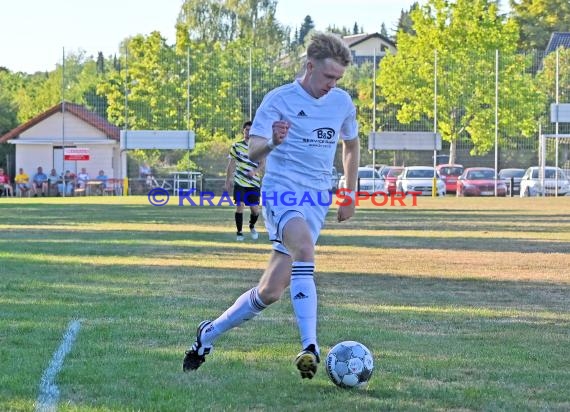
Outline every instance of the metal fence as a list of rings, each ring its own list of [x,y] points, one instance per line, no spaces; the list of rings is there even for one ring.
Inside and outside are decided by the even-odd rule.
[[[555,102],[570,102],[570,51],[560,50],[549,55],[539,52],[504,56],[500,51],[478,52],[437,62],[435,58],[431,68],[434,78],[433,98],[435,108],[408,122],[400,121],[399,105],[390,103],[383,94],[381,64],[376,70],[370,62],[349,68],[339,86],[345,88],[353,97],[358,108],[363,151],[362,164],[371,163],[372,154],[366,150],[368,134],[373,131],[430,131],[434,128],[455,129],[456,160],[465,165],[491,165],[498,159],[499,167],[527,167],[538,163],[539,128],[544,133],[570,134],[570,124],[554,124],[549,121],[550,105]],[[139,50],[127,50],[103,71],[95,91],[79,101],[106,117],[120,128],[140,130],[192,130],[196,132],[197,149],[189,155],[184,153],[159,154],[163,167],[185,160],[208,176],[218,177],[223,173],[230,143],[239,136],[241,124],[252,117],[266,92],[293,79],[299,72],[301,61],[290,56],[277,56],[269,51],[233,48],[220,49],[200,47],[187,50],[186,54],[178,54],[171,48],[162,48],[153,53],[143,53]],[[431,163],[432,153],[400,152],[377,153],[378,163]],[[547,162],[553,164],[557,152],[559,165],[570,168],[569,142],[561,140],[558,148],[547,146]],[[492,141],[485,146],[478,144],[473,122],[475,117],[477,122],[486,122],[486,136],[493,135]],[[452,144],[444,139],[443,153],[448,153]],[[340,168],[340,154],[335,161]]]

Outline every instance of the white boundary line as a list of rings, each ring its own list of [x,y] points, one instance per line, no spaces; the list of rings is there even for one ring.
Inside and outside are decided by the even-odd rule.
[[[58,349],[54,354],[48,367],[44,372],[41,378],[39,388],[39,394],[36,403],[36,412],[51,412],[56,411],[59,394],[59,389],[55,383],[55,379],[62,367],[65,356],[69,353],[79,331],[80,327],[80,320],[73,320],[69,325],[67,330],[64,335],[61,343]]]

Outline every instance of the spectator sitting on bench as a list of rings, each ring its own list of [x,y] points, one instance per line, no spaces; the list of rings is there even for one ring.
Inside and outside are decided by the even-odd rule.
[[[58,190],[59,194],[60,194],[64,193],[64,186],[65,184],[65,195],[68,196],[72,195],[75,184],[75,175],[68,170],[66,170],[65,174],[61,177],[61,181],[58,185]]]
[[[58,186],[58,182],[60,179],[55,169],[51,169],[50,175],[48,175],[48,193],[52,195],[57,195],[59,196]]]
[[[32,189],[35,198],[38,194],[38,190],[42,196],[46,196],[48,189],[48,177],[43,171],[41,166],[37,168],[37,173],[33,176],[32,183]]]
[[[86,189],[86,185],[90,178],[89,174],[87,173],[86,168],[81,168],[81,172],[77,175],[77,184],[78,188],[82,189]]]
[[[1,195],[4,191],[5,192],[7,197],[14,197],[13,189],[11,185],[9,175],[5,174],[4,169],[0,168],[0,193]]]
[[[103,170],[100,170],[98,175],[96,178],[96,180],[98,180],[102,182],[100,188],[101,193],[103,193],[107,186],[108,177],[105,174]]]
[[[29,176],[24,172],[23,168],[20,168],[18,173],[15,178],[16,188],[20,195],[26,195],[28,194],[30,189]]]

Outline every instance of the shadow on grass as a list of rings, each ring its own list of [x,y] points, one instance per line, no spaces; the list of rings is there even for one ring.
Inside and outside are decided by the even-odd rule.
[[[457,231],[458,229],[468,231],[486,230],[493,231],[521,231],[519,227],[513,226],[513,222],[524,223],[524,231],[530,232],[552,230],[554,225],[570,225],[570,213],[547,213],[543,214],[514,209],[501,211],[480,209],[473,210],[465,209],[406,209],[359,209],[354,219],[341,225],[336,225],[337,228],[361,228],[371,230],[411,230],[435,225],[438,231]],[[127,223],[132,222],[140,224],[149,223],[170,223],[190,224],[195,221],[201,224],[233,225],[233,207],[153,207],[149,205],[59,204],[28,203],[15,205],[4,205],[0,204],[0,209],[9,208],[12,212],[16,207],[19,213],[9,213],[10,218],[5,222],[15,226],[22,225],[64,225],[70,222],[81,223]],[[328,218],[330,223],[335,220],[336,210],[330,210]]]
[[[189,266],[181,267],[174,266],[160,267],[133,264],[125,265],[107,265],[83,263],[32,262],[25,258],[10,258],[5,260],[2,272],[6,282],[0,286],[2,292],[18,294],[27,291],[34,291],[48,297],[50,293],[68,295],[72,300],[74,296],[97,300],[104,298],[114,299],[118,295],[138,299],[145,296],[158,300],[165,298],[160,292],[168,292],[167,298],[194,296],[200,298],[200,290],[209,290],[203,297],[214,301],[218,300],[232,303],[239,293],[255,285],[260,277],[263,270],[238,268],[232,270]],[[570,283],[505,280],[473,279],[451,279],[432,276],[407,276],[388,274],[317,272],[316,281],[324,299],[332,304],[344,301],[355,306],[355,311],[359,312],[357,306],[378,305],[411,305],[415,307],[464,306],[507,310],[514,309],[526,311],[541,310],[555,310],[570,313],[567,298],[570,294]],[[11,269],[26,267],[24,274]]]
[[[84,255],[89,256],[139,255],[146,257],[202,253],[213,255],[223,255],[239,253],[269,255],[270,245],[266,233],[261,233],[259,240],[254,242],[246,238],[245,242],[236,243],[231,227],[225,233],[196,230],[186,231],[154,231],[150,229],[132,230],[111,230],[97,231],[74,228],[49,230],[30,228],[15,228],[4,232],[0,244],[4,244],[3,251],[30,251],[35,254],[65,255],[76,256]],[[360,234],[356,231],[344,236],[330,235],[324,230],[319,239],[319,246],[342,246],[379,249],[379,248],[473,251],[535,253],[555,253],[570,254],[569,242],[544,239],[523,239],[514,237],[495,237],[491,231],[484,237],[463,237],[460,232],[455,236],[441,236],[417,237],[409,235]]]

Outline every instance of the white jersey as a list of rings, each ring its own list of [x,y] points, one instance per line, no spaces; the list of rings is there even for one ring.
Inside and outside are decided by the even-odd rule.
[[[356,120],[356,110],[349,95],[342,89],[334,88],[319,99],[314,98],[303,89],[298,80],[274,89],[266,95],[256,113],[249,135],[272,139],[272,123],[281,119],[290,123],[290,127],[287,136],[281,145],[277,146],[267,157],[263,186],[266,190],[276,185],[293,189],[299,185],[316,190],[329,190],[330,186],[332,167],[339,137],[345,140],[352,140],[358,136],[358,126]]]

